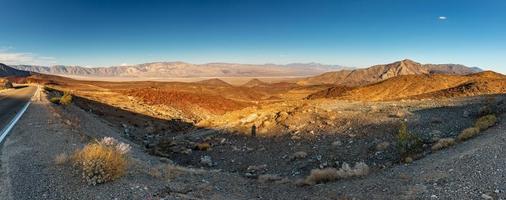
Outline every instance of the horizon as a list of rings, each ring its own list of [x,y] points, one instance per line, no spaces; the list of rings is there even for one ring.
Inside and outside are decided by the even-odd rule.
[[[0,6],[5,9],[0,15],[0,27],[10,27],[0,33],[0,63],[38,65],[44,66],[63,65],[98,67],[129,65],[156,62],[179,61],[195,64],[217,63],[264,64],[316,63],[360,68],[393,62],[407,58],[421,63],[442,64],[458,64],[506,73],[506,60],[503,56],[506,52],[506,27],[502,25],[506,18],[506,2],[498,0],[476,1],[404,1],[396,0],[389,3],[360,1],[318,1],[314,2],[294,1],[152,1],[146,2],[124,1],[73,1],[53,0],[41,2],[34,0],[2,0]]]

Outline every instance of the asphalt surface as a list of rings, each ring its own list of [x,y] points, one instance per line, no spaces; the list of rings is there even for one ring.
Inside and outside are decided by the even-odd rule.
[[[33,86],[26,87],[15,89],[10,90],[0,93],[0,130],[3,130],[4,128],[25,105],[35,93],[37,88]]]

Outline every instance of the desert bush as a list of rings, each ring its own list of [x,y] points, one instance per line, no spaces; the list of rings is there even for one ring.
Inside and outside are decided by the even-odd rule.
[[[421,140],[417,136],[413,134],[408,131],[407,125],[404,121],[400,126],[399,131],[397,137],[397,147],[402,157],[408,156],[408,155],[420,152],[422,149],[422,144]]]
[[[67,163],[67,162],[69,159],[68,155],[65,153],[62,153],[58,154],[56,157],[55,155],[54,161],[56,165],[62,165],[66,163]]]
[[[431,147],[432,151],[435,151],[440,150],[446,148],[455,144],[455,139],[451,138],[444,138],[440,139]]]
[[[114,138],[106,137],[99,141],[88,144],[83,148],[75,152],[74,157],[73,155],[74,166],[82,171],[82,176],[88,184],[93,185],[99,184],[115,180],[123,175],[126,171],[128,158],[127,154],[130,149],[130,145],[116,141]]]
[[[475,127],[471,127],[471,128],[464,129],[458,136],[457,138],[462,141],[466,140],[473,137],[478,134],[479,134],[480,130],[480,129]]]
[[[497,119],[495,115],[485,115],[487,116],[480,117],[475,123],[475,127],[479,129],[480,131],[485,130],[494,125],[497,121]]]
[[[60,99],[60,104],[64,105],[66,106],[71,104],[72,102],[72,95],[68,92],[64,92],[63,96]]]
[[[347,163],[344,163],[340,169],[333,168],[315,169],[311,170],[310,175],[305,178],[304,183],[310,185],[321,183],[335,181],[339,179],[344,179],[354,177],[358,177],[367,175],[369,173],[369,169],[368,165],[362,162],[358,162],[352,169]]]
[[[206,151],[210,149],[211,147],[212,146],[208,143],[198,143],[195,148],[198,150],[202,151]]]
[[[59,104],[60,102],[60,97],[53,97],[49,99],[50,102],[55,104]]]

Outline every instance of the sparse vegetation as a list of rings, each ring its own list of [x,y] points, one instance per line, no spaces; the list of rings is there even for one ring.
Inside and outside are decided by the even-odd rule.
[[[65,105],[66,106],[71,104],[72,102],[72,95],[68,92],[64,92],[63,96],[60,99],[60,103],[61,105]]]
[[[126,171],[128,158],[127,154],[131,148],[128,144],[122,143],[110,137],[104,137],[101,141],[90,143],[83,148],[75,152],[73,159],[74,166],[81,170],[83,177],[88,184],[93,185],[99,184],[115,180],[124,175]]]
[[[481,117],[476,121],[475,126],[477,128],[481,131],[485,130],[494,125],[497,121],[497,119],[495,115],[489,114],[491,115],[488,115]]]
[[[59,104],[60,103],[60,99],[62,98],[59,97],[53,97],[49,99],[50,102],[55,104]]]
[[[212,146],[208,143],[199,143],[196,145],[196,149],[202,151],[206,151],[210,149],[211,147]]]
[[[421,151],[422,149],[422,143],[420,139],[415,135],[409,132],[408,129],[406,122],[402,122],[397,136],[397,146],[398,150],[401,155],[401,157],[405,157],[411,154],[417,153]]]
[[[443,149],[449,147],[453,145],[455,145],[455,139],[451,138],[443,138],[441,139],[440,139],[431,147],[432,151],[435,151]]]
[[[368,165],[362,162],[358,162],[352,169],[347,163],[344,163],[340,169],[332,168],[317,169],[313,169],[308,177],[303,181],[307,185],[311,185],[328,182],[335,181],[339,179],[344,179],[353,177],[357,177],[364,176],[369,174],[369,169]]]
[[[473,137],[478,134],[479,134],[480,130],[480,129],[475,127],[471,127],[471,128],[464,129],[458,136],[457,138],[461,141],[463,141]]]
[[[65,153],[61,153],[57,155],[54,159],[55,164],[58,165],[63,165],[67,163],[69,159],[68,155]]]

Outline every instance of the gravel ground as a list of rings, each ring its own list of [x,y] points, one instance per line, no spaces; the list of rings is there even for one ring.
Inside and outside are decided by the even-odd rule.
[[[153,166],[161,164],[159,158],[147,155],[140,147],[130,143],[134,147],[132,153],[132,165],[127,175],[117,181],[96,186],[88,186],[67,166],[57,166],[53,160],[56,155],[63,152],[71,152],[94,138],[105,136],[112,136],[128,143],[106,122],[74,106],[64,109],[50,104],[43,98],[32,104],[0,149],[0,199],[185,199],[488,199],[506,199],[506,171],[506,151],[503,147],[506,139],[506,124],[500,115],[500,123],[477,137],[454,147],[431,154],[408,165],[399,165],[373,173],[366,177],[304,187],[295,186],[292,182],[280,183],[261,183],[253,179],[245,178],[238,173],[182,168],[178,170],[178,174],[168,181],[148,175],[147,171]]]
[[[66,118],[43,98],[43,101],[34,101],[6,140],[1,149],[0,189],[0,199],[120,199],[142,199],[150,196],[165,185],[162,181],[151,177],[147,174],[141,160],[147,158],[139,158],[137,149],[132,151],[132,165],[126,176],[114,182],[96,186],[88,186],[82,180],[69,166],[59,166],[54,163],[54,157],[61,153],[70,153],[90,140],[88,135],[83,134],[82,130],[87,130],[101,134],[115,136],[111,129],[95,120],[90,120],[87,124],[76,126],[76,122]]]

